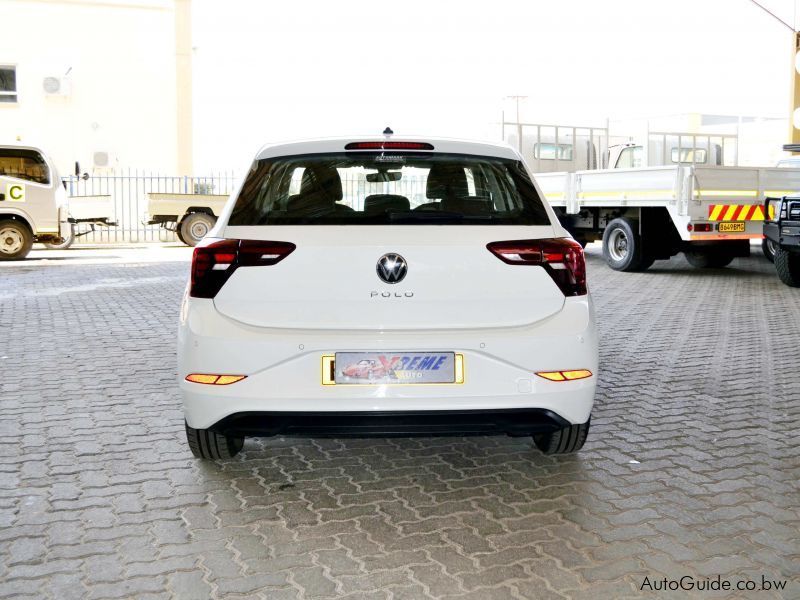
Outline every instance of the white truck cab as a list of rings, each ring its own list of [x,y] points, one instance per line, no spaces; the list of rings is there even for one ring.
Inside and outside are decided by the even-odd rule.
[[[14,260],[25,259],[35,241],[51,245],[60,245],[74,238],[74,224],[79,223],[113,225],[108,216],[86,217],[77,219],[70,216],[69,201],[65,188],[53,162],[41,149],[32,146],[13,144],[0,144],[0,260]]]

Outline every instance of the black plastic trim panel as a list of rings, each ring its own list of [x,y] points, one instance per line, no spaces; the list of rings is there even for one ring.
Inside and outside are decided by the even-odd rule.
[[[444,411],[348,412],[249,412],[233,414],[221,420],[209,429],[229,435],[261,436],[366,437],[391,437],[461,435],[487,435],[506,434],[512,436],[525,436],[553,431],[571,425],[568,421],[552,411],[544,409],[499,409],[494,410]]]

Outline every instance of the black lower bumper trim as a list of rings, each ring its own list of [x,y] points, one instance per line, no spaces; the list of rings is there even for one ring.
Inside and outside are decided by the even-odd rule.
[[[343,437],[390,437],[464,435],[487,435],[506,434],[512,436],[525,436],[553,431],[571,425],[568,421],[551,411],[544,409],[503,409],[499,410],[362,412],[249,412],[230,415],[210,428],[220,433],[239,436],[276,436]]]

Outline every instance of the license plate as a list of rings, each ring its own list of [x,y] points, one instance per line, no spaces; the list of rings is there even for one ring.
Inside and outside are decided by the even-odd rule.
[[[719,227],[718,231],[722,233],[729,232],[745,232],[745,222],[723,222],[719,223]]]
[[[349,352],[335,353],[334,364],[334,384],[413,384],[456,383],[456,356],[454,352],[369,352],[365,353]]]

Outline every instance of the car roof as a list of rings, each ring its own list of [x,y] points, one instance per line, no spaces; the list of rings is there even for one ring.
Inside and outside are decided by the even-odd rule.
[[[521,159],[519,155],[511,146],[503,142],[476,141],[450,138],[423,136],[376,136],[361,136],[326,138],[292,141],[264,145],[255,156],[257,160],[281,156],[342,152],[347,144],[354,142],[379,142],[383,141],[400,142],[421,142],[430,143],[434,148],[431,154],[442,153],[467,154],[517,160]]]

